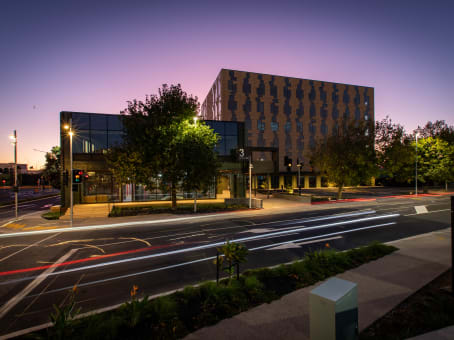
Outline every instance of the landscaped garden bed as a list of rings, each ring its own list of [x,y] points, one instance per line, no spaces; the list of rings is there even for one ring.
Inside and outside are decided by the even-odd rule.
[[[360,334],[360,340],[392,340],[405,339],[446,327],[454,325],[454,296],[451,291],[451,270],[449,270],[409,297],[387,314],[375,322]]]
[[[183,214],[189,214],[194,213],[194,207],[193,203],[179,203],[176,210],[172,210],[170,204],[160,204],[140,205],[114,206],[110,212],[108,217],[134,216],[160,213]],[[230,211],[248,209],[247,205],[238,204],[232,205],[227,205],[224,203],[202,203],[197,205],[197,213],[207,213],[225,211]]]
[[[367,246],[342,252],[331,250],[318,251],[307,254],[304,259],[293,263],[271,268],[264,268],[245,271],[239,278],[224,279],[219,282],[208,282],[195,286],[191,286],[177,292],[150,300],[146,297],[138,300],[137,292],[141,288],[134,286],[131,291],[131,300],[115,310],[73,320],[77,299],[76,288],[74,289],[67,305],[56,309],[53,318],[55,326],[32,335],[51,338],[72,339],[178,339],[203,327],[211,325],[261,304],[270,302],[297,289],[309,286],[325,279],[386,255],[396,250],[396,247],[375,243]]]

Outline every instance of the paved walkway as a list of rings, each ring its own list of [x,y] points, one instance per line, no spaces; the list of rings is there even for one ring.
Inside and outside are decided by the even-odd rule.
[[[358,283],[359,325],[360,332],[384,315],[408,297],[447,270],[450,266],[450,229],[392,242],[399,250],[390,255],[341,274],[336,277]],[[242,313],[232,318],[224,320],[213,326],[201,329],[184,338],[190,340],[214,339],[218,340],[229,339],[309,339],[309,293],[317,285],[298,290],[285,296],[280,299],[269,304],[264,304]],[[426,337],[418,338],[418,340],[439,339],[454,339],[454,328],[448,328]]]

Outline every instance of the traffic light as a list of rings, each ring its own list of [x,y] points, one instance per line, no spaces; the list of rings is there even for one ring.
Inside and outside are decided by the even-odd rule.
[[[292,159],[287,156],[285,156],[284,159],[284,166],[287,167],[287,171],[291,171],[292,163]]]
[[[73,184],[80,184],[82,181],[84,174],[83,170],[73,170]]]

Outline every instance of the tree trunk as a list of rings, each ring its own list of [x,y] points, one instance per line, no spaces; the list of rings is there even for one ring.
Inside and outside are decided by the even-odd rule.
[[[123,202],[123,183],[120,183],[119,186],[119,202]]]
[[[194,200],[194,213],[198,212],[197,211],[197,190],[195,191]]]
[[[172,202],[171,207],[172,210],[176,210],[177,208],[176,188],[175,184],[172,180],[171,187],[171,198]]]
[[[449,181],[445,180],[445,190],[447,193],[448,189],[448,182]]]
[[[343,184],[340,184],[338,187],[337,198],[338,200],[342,198],[342,194]]]

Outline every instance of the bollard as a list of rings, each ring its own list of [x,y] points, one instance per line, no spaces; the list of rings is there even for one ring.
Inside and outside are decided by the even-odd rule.
[[[357,286],[355,283],[333,277],[310,292],[309,298],[310,320],[310,340],[343,340],[358,339],[358,309]]]

